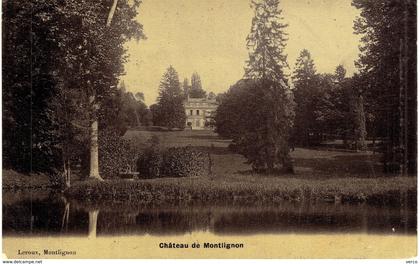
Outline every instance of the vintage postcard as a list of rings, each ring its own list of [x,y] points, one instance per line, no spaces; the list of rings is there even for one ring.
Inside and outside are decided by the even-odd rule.
[[[2,0],[2,259],[9,259],[270,259],[399,259],[400,263],[417,263],[417,8],[413,0],[96,0]]]

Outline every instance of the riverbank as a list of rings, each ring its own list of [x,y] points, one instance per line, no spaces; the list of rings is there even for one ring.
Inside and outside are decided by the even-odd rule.
[[[379,154],[370,152],[353,153],[320,149],[309,149],[297,148],[291,153],[295,166],[295,173],[278,175],[258,174],[252,171],[243,156],[231,152],[228,146],[231,141],[219,138],[217,134],[211,131],[139,131],[129,130],[125,137],[141,148],[147,146],[147,140],[154,136],[158,137],[162,146],[167,147],[176,147],[189,145],[211,155],[212,169],[199,177],[189,178],[164,178],[141,180],[126,180],[118,179],[99,182],[82,180],[77,176],[72,177],[71,187],[64,192],[69,198],[95,202],[110,201],[116,201],[135,204],[173,204],[182,203],[191,204],[195,203],[200,204],[276,204],[282,201],[318,201],[336,203],[364,203],[384,205],[398,205],[407,204],[416,207],[417,183],[416,176],[404,177],[397,175],[383,174]],[[24,175],[8,170],[3,170],[3,189],[47,188],[51,185],[47,175]]]
[[[48,175],[44,174],[34,174],[36,173],[26,174],[20,173],[14,170],[2,170],[2,190],[16,190],[39,189],[47,189],[53,187],[49,179]]]
[[[407,204],[414,207],[416,206],[417,193],[416,178],[412,177],[396,177],[384,179],[366,179],[348,178],[321,180],[314,180],[290,178],[266,178],[257,182],[250,182],[245,180],[242,182],[213,180],[205,178],[173,178],[131,181],[127,180],[107,181],[89,181],[77,182],[65,191],[65,195],[73,199],[96,201],[116,201],[147,204],[176,204],[180,203],[191,204],[233,204],[237,205],[252,204],[277,204],[284,201],[317,201],[337,203],[364,203],[382,205],[396,205]]]

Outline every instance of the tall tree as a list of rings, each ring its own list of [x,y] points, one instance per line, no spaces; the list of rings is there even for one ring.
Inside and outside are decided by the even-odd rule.
[[[367,135],[366,124],[365,97],[366,84],[365,80],[357,74],[350,79],[350,84],[352,101],[351,107],[353,116],[352,121],[353,119],[353,124],[354,130],[353,128],[355,148],[357,151],[362,150],[366,150],[367,145],[366,144],[366,139]]]
[[[202,89],[201,79],[198,73],[196,72],[195,71],[192,75],[191,80],[191,88],[189,92],[190,97],[193,98],[205,98],[206,96],[206,91]]]
[[[344,78],[340,81],[338,81],[337,74],[321,74],[319,77],[319,85],[323,91],[320,99],[320,103],[315,113],[316,117],[316,120],[322,128],[322,133],[331,139],[335,139],[339,138],[345,141],[347,140],[351,126],[349,113],[350,109],[350,98],[344,84]]]
[[[178,74],[174,68],[171,65],[164,74],[161,80],[159,88],[159,94],[158,101],[156,109],[154,109],[156,117],[157,123],[156,125],[165,126],[169,128],[185,128],[186,116],[183,104],[183,94],[180,85]]]
[[[341,65],[341,64],[337,66],[334,73],[334,78],[335,82],[339,83],[344,81],[345,77],[346,79],[346,74],[347,72],[343,65]]]
[[[50,172],[60,164],[60,159],[57,154],[58,150],[56,146],[58,138],[53,132],[54,125],[48,117],[49,110],[48,102],[56,94],[54,76],[55,64],[58,60],[56,53],[58,49],[56,41],[51,36],[51,28],[55,23],[47,12],[50,7],[49,2],[39,1],[36,6],[32,1],[10,1],[2,1],[3,11],[3,61],[2,65],[3,81],[2,91],[3,99],[3,166],[26,172],[32,171],[36,172],[43,171]]]
[[[283,23],[282,11],[279,7],[279,0],[252,0],[252,6],[254,10],[254,17],[252,20],[251,31],[247,38],[247,47],[249,51],[249,58],[245,71],[245,77],[250,79],[263,80],[271,80],[277,82],[284,81],[282,82],[287,83],[287,79],[283,69],[288,66],[287,61],[287,57],[284,53],[287,39],[287,35],[284,30],[287,26],[287,24]]]
[[[293,96],[287,84],[287,77],[283,69],[288,66],[284,52],[287,38],[284,30],[288,25],[283,22],[282,12],[279,6],[279,0],[263,0],[259,1],[251,1],[254,8],[254,16],[251,27],[251,31],[247,38],[247,46],[250,52],[245,73],[246,78],[254,79],[258,81],[263,93],[265,107],[269,107],[264,112],[264,131],[257,131],[258,137],[263,138],[261,147],[258,152],[265,153],[265,160],[263,165],[269,171],[271,171],[280,165],[289,172],[293,171],[293,166],[289,154],[289,146],[290,130],[292,126],[294,115],[293,106],[294,108]]]
[[[416,1],[412,0],[353,0],[352,5],[360,10],[360,16],[355,20],[354,27],[356,33],[362,35],[362,42],[358,64],[361,76],[367,80],[366,101],[371,105],[375,116],[375,125],[383,138],[383,162],[385,171],[399,172],[404,175],[416,172],[417,162],[416,134],[417,124],[416,98],[417,92],[416,55],[416,39],[417,35],[416,20]]]
[[[293,168],[289,153],[289,148],[288,144],[290,131],[293,120],[293,103],[292,94],[287,84],[287,77],[282,69],[287,66],[286,57],[284,53],[286,39],[284,29],[287,25],[283,23],[278,0],[263,0],[259,1],[252,1],[252,6],[254,10],[254,17],[252,21],[251,31],[247,38],[247,46],[249,50],[249,57],[245,71],[245,80],[237,84],[240,90],[245,92],[240,92],[237,100],[242,101],[253,102],[239,110],[240,115],[256,121],[246,120],[232,136],[240,152],[244,155],[255,170],[272,172],[281,168],[293,172]],[[230,105],[229,92],[222,101],[221,107],[225,103]],[[229,114],[218,111],[217,115],[224,115],[229,116]],[[216,125],[218,130],[224,125],[220,123]],[[218,119],[216,115],[216,123]]]
[[[21,47],[20,51],[30,51],[35,57],[26,62],[15,60],[23,67],[30,65],[31,75],[36,78],[38,72],[43,74],[41,80],[45,83],[39,87],[44,87],[48,92],[35,89],[33,78],[26,82],[20,82],[18,86],[27,91],[27,99],[30,104],[22,105],[21,113],[26,113],[30,118],[30,126],[26,130],[28,142],[40,142],[35,145],[28,145],[26,152],[34,157],[42,157],[42,154],[55,153],[64,164],[60,169],[65,171],[73,149],[67,147],[71,145],[65,138],[81,138],[88,137],[89,126],[95,121],[104,119],[104,115],[109,113],[107,105],[115,95],[117,91],[116,86],[119,77],[123,71],[124,53],[123,43],[131,38],[139,39],[143,37],[141,24],[134,20],[140,1],[132,1],[120,0],[115,17],[109,16],[112,7],[109,1],[105,0],[97,1],[93,3],[86,0],[71,0],[67,1],[51,0],[47,1],[41,0],[35,4],[32,2],[24,3],[20,1],[8,1],[3,4],[13,18],[13,5],[26,12],[20,13],[31,20],[29,25],[21,24],[23,17],[17,17],[16,21],[7,21],[8,25],[20,32],[30,28],[29,41],[23,42],[13,38],[11,33],[8,44],[8,48],[25,43]],[[35,139],[33,132],[35,124],[43,124],[38,131],[46,131],[45,136]],[[41,149],[37,146],[53,146],[56,150]],[[75,149],[82,149],[87,144],[75,144]],[[106,27],[107,16],[112,23],[110,27]],[[4,72],[12,73],[11,69],[3,68]],[[42,103],[33,100],[38,97],[42,99]],[[34,150],[39,150],[41,154],[34,155]],[[13,89],[13,85],[8,86],[7,91]],[[43,108],[39,113],[33,109]],[[37,164],[34,160],[27,164]],[[16,104],[12,97],[11,104]],[[19,121],[21,126],[26,123]],[[36,118],[41,121],[35,123]],[[42,60],[46,62],[41,65]],[[44,124],[51,124],[51,127]]]
[[[187,99],[189,96],[190,91],[191,87],[189,84],[189,82],[188,78],[184,78],[183,84],[182,86],[184,98]]]
[[[322,97],[319,82],[319,76],[317,75],[313,60],[309,51],[305,49],[301,51],[300,55],[297,59],[292,78],[294,85],[293,93],[296,106],[294,128],[293,136],[295,143],[305,146],[313,144],[319,141],[320,129],[319,123],[316,119],[316,112],[318,109]]]
[[[139,101],[144,102],[145,98],[144,93],[142,92],[137,92],[135,95],[136,100]]]

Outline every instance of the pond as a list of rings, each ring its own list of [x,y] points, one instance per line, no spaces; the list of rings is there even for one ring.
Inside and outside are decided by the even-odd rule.
[[[327,203],[285,202],[276,206],[230,206],[226,205],[210,206],[195,205],[183,206],[179,205],[167,206],[150,206],[118,204],[98,205],[76,201],[71,201],[58,194],[33,192],[24,194],[5,192],[3,196],[3,237],[28,236],[87,236],[91,237],[104,236],[182,235],[197,232],[208,232],[218,235],[288,234],[384,234],[415,235],[417,231],[416,207],[405,205],[400,207],[384,206],[373,206],[365,204],[341,204]]]

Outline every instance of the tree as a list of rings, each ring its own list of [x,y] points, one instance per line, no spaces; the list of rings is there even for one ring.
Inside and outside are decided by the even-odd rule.
[[[330,139],[335,139],[339,138],[344,140],[346,143],[351,129],[351,117],[349,116],[350,110],[350,96],[344,83],[344,76],[339,78],[338,78],[337,74],[323,74],[319,75],[319,86],[321,87],[322,93],[320,99],[320,103],[315,112],[316,120],[322,129],[322,133],[326,135]]]
[[[213,92],[211,92],[209,93],[207,98],[210,100],[215,100],[216,98],[216,94]]]
[[[282,11],[279,8],[279,0],[260,0],[258,1],[252,1],[252,6],[254,9],[254,17],[252,20],[251,31],[247,38],[247,47],[249,51],[249,58],[245,71],[245,77],[250,79],[261,80],[269,80],[287,83],[287,79],[282,68],[288,67],[287,61],[287,57],[284,53],[287,39],[284,30],[287,26],[287,24],[282,23],[283,18],[281,15]]]
[[[187,99],[189,96],[190,91],[191,87],[189,84],[188,78],[185,78],[183,82],[182,88],[183,86],[183,91],[184,99]]]
[[[366,140],[367,134],[366,125],[365,102],[364,98],[365,90],[365,82],[359,75],[355,75],[351,78],[350,82],[352,93],[352,103],[351,107],[352,107],[353,118],[352,118],[354,126],[354,134],[355,148],[357,151],[362,150],[366,150],[367,145],[366,144]]]
[[[271,171],[280,165],[287,171],[293,171],[292,163],[289,154],[289,148],[288,143],[294,116],[293,106],[293,97],[287,85],[287,77],[282,69],[288,66],[286,61],[287,57],[284,53],[284,49],[286,45],[286,34],[283,29],[288,26],[282,22],[281,11],[278,0],[252,1],[254,9],[254,17],[252,21],[251,31],[247,38],[247,46],[250,51],[249,58],[245,72],[245,78],[254,79],[258,81],[258,85],[262,91],[261,98],[263,98],[263,112],[264,116],[263,131],[259,130],[255,131],[256,137],[245,143],[245,145],[256,144],[251,142],[256,139],[263,139],[255,145],[259,145],[258,152],[254,151],[253,156],[255,158],[250,160],[256,168]],[[263,153],[264,158],[263,163],[257,156]]]
[[[11,116],[25,115],[26,120],[13,118],[18,127],[27,127],[21,130],[25,136],[20,139],[15,137],[17,144],[24,143],[26,155],[35,157],[28,165],[39,164],[35,159],[62,161],[61,165],[53,164],[48,167],[58,169],[65,174],[75,149],[83,149],[86,144],[85,140],[89,135],[89,127],[99,120],[101,123],[110,112],[106,106],[111,103],[117,92],[116,84],[123,71],[123,62],[125,61],[123,43],[131,38],[139,39],[143,37],[141,25],[134,20],[140,1],[119,1],[117,15],[113,18],[109,10],[116,10],[116,0],[110,5],[109,1],[103,0],[92,3],[86,0],[76,1],[41,0],[36,3],[24,3],[20,1],[8,1],[4,3],[12,30],[6,38],[8,48],[18,48],[23,60],[15,60],[15,66],[23,80],[14,87],[12,83],[13,70],[8,68],[3,70],[9,75],[6,91],[8,102],[12,105],[18,104],[18,100],[24,99],[29,104],[21,104],[20,114],[14,109],[6,107],[15,113]],[[26,96],[15,97],[18,91],[25,91]],[[42,132],[42,136],[35,138],[34,130]],[[22,17],[14,16],[16,6]],[[29,69],[30,74],[26,77],[24,68]],[[44,155],[54,155],[55,159],[49,159]],[[26,34],[25,41],[18,40]],[[109,28],[105,24],[108,15]],[[28,58],[24,53],[34,55]],[[22,24],[27,17],[29,22]],[[98,162],[93,159],[92,165]],[[37,143],[31,145],[25,142]],[[100,175],[95,170],[94,175]],[[39,77],[40,82],[34,81]],[[76,141],[68,139],[81,139]],[[39,97],[39,101],[33,100]]]
[[[153,104],[149,107],[151,114],[152,118],[152,122],[154,126],[156,126],[161,123],[159,113],[159,109],[158,104]]]
[[[356,150],[365,150],[366,146],[365,140],[367,135],[366,126],[365,106],[364,93],[366,85],[363,79],[357,74],[350,78],[345,77],[346,72],[343,66],[339,65],[336,69],[334,75],[328,74],[320,75],[321,98],[319,105],[315,111],[315,118],[319,125],[321,133],[325,134],[331,139],[341,138],[344,142],[347,147],[350,139]]]
[[[144,93],[142,92],[137,92],[135,95],[136,100],[139,101],[144,102],[145,98]]]
[[[125,51],[123,47],[124,42],[131,38],[139,39],[144,37],[141,26],[134,19],[137,13],[136,9],[139,5],[141,1],[134,1],[132,4],[127,1],[120,1],[114,0],[111,7],[107,1],[101,1],[93,5],[87,2],[67,2],[68,10],[64,10],[65,14],[70,14],[70,20],[72,15],[78,18],[75,21],[83,23],[77,25],[79,34],[73,38],[71,35],[63,40],[69,42],[64,45],[68,50],[67,63],[71,66],[78,65],[80,71],[78,77],[78,83],[84,90],[88,101],[84,110],[90,114],[90,165],[89,178],[101,179],[99,174],[98,137],[98,121],[101,117],[102,104],[106,102],[106,99],[112,96],[116,93],[118,78],[123,72],[124,53]],[[119,4],[118,16],[113,19],[114,12],[118,2]],[[74,51],[70,48],[75,43],[80,46]],[[107,19],[105,24],[104,18],[104,14],[107,14]],[[67,71],[66,66],[62,71]],[[92,14],[87,16],[84,14]]]
[[[390,172],[399,172],[404,175],[416,172],[417,162],[416,134],[417,124],[416,97],[417,93],[416,54],[416,1],[410,0],[353,0],[352,5],[360,10],[360,16],[355,21],[354,25],[355,33],[362,35],[359,59],[357,63],[362,78],[367,81],[366,99],[375,116],[375,126],[383,139],[382,149],[384,170]]]
[[[334,77],[334,81],[338,83],[343,82],[346,77],[346,70],[343,65],[341,65],[341,64],[337,66],[335,70]]]
[[[227,93],[218,93],[215,98],[216,102],[220,104],[223,100],[226,94]]]
[[[124,92],[121,88],[119,97],[118,108],[118,119],[123,120],[126,125],[132,127],[137,127],[143,125],[148,125],[148,110],[146,104],[140,99],[144,98],[143,93],[138,92],[135,97],[131,92]]]
[[[205,98],[206,96],[206,91],[203,90],[201,82],[201,79],[197,72],[195,72],[192,74],[191,81],[191,87],[189,92],[189,96],[192,98]]]
[[[40,1],[35,5],[30,1],[3,1],[3,42],[3,84],[2,88],[3,112],[3,166],[26,172],[52,172],[60,163],[57,146],[58,136],[53,133],[54,125],[48,118],[49,109],[48,102],[56,94],[54,76],[54,64],[57,60],[56,53],[58,48],[55,40],[50,38],[51,26],[55,24],[45,14],[49,6],[48,2]]]
[[[309,51],[305,49],[301,51],[300,55],[297,59],[295,69],[292,77],[294,84],[293,94],[296,106],[293,136],[295,143],[305,146],[311,145],[320,141],[321,136],[320,126],[316,118],[316,112],[320,106],[322,95],[319,83],[319,76],[317,75],[313,60]]]
[[[171,65],[164,74],[161,80],[159,88],[159,94],[157,106],[153,109],[154,113],[154,120],[156,120],[155,125],[165,126],[169,128],[185,128],[186,116],[183,104],[183,94],[180,87],[179,79],[178,74],[174,68]]]
[[[290,131],[293,120],[293,97],[287,85],[287,79],[283,69],[287,64],[284,49],[286,39],[284,29],[286,25],[281,22],[282,18],[278,0],[264,0],[251,2],[254,9],[254,17],[252,21],[251,31],[247,38],[247,46],[250,51],[245,71],[245,79],[237,83],[235,88],[238,92],[227,93],[217,111],[216,120],[217,131],[227,130],[226,135],[232,137],[238,151],[244,155],[255,171],[275,172],[282,167],[287,171],[293,171],[292,163],[289,154],[289,148],[288,144]],[[241,122],[235,122],[239,117]],[[242,121],[245,116],[247,121]],[[242,104],[242,108],[236,108]],[[238,125],[227,128],[232,125]]]

